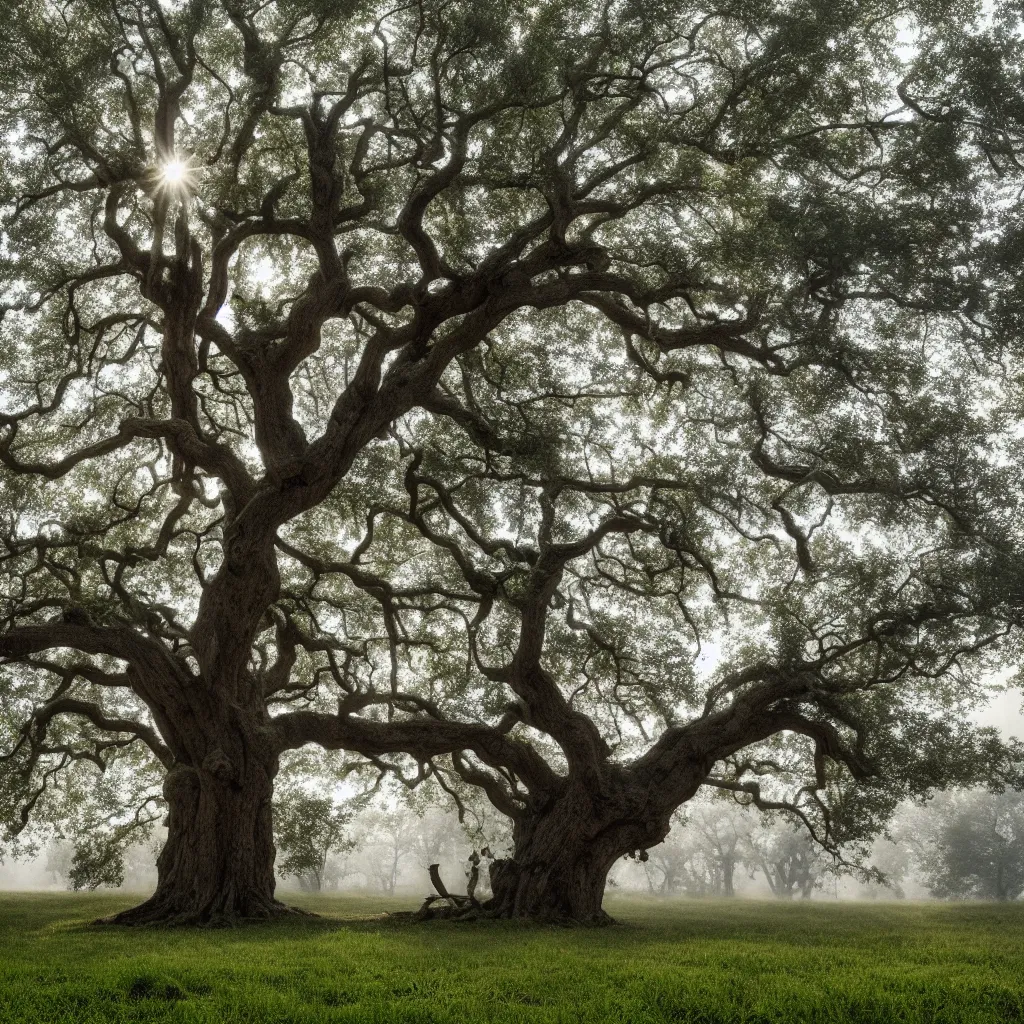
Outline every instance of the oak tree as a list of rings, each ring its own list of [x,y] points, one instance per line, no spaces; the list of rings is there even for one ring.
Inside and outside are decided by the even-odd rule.
[[[348,835],[353,810],[340,804],[330,795],[319,796],[306,794],[300,790],[291,790],[274,801],[273,810],[276,848],[282,856],[277,868],[281,875],[294,877],[303,889],[318,892],[322,890],[328,877],[330,857],[347,853],[355,847],[355,840]]]
[[[139,756],[161,773],[168,832],[155,895],[118,922],[211,922],[275,915],[272,789],[282,754],[309,744],[350,751],[404,777],[479,788],[513,823],[513,854],[494,863],[488,913],[599,920],[605,876],[614,859],[659,843],[679,805],[708,785],[796,814],[826,842],[864,838],[900,797],[948,782],[1010,773],[1007,750],[965,715],[984,694],[984,668],[1014,628],[1016,485],[1003,391],[1012,383],[981,266],[1002,263],[999,193],[1016,172],[1015,114],[1000,77],[986,85],[971,52],[942,64],[942,40],[991,32],[971,3],[570,0],[378,3],[367,0],[19,0],[0,24],[0,275],[0,607],[4,743],[0,795],[10,831],[20,831],[65,783]]]
[[[802,899],[808,899],[814,890],[823,884],[826,874],[831,866],[821,847],[813,843],[805,831],[786,821],[765,822],[760,830],[752,830],[747,838],[747,866],[761,872],[773,895],[782,899],[791,899],[797,891]]]
[[[1024,794],[1011,791],[996,793],[974,791],[950,794],[939,800],[939,806],[929,808],[927,829],[920,858],[926,884],[933,895],[943,898],[1009,901],[1024,896]]]

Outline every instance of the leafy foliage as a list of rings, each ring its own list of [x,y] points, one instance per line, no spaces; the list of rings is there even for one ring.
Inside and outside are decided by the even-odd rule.
[[[928,885],[934,895],[945,898],[967,899],[1012,900],[1024,895],[1024,794],[1012,792],[994,793],[978,791],[957,795],[946,800],[942,809],[932,812],[939,815],[922,858],[922,864]]]
[[[546,0],[538,3],[193,0],[15,5],[0,29],[0,468],[1,809],[8,830],[23,830],[32,813],[58,818],[63,781],[140,757],[165,777],[173,853],[186,830],[227,848],[203,863],[260,865],[259,879],[196,884],[195,891],[259,892],[253,914],[273,907],[266,799],[282,753],[311,744],[353,752],[406,782],[478,787],[513,824],[515,856],[532,865],[580,856],[586,837],[605,836],[599,865],[658,843],[676,809],[705,786],[793,816],[826,843],[867,843],[899,799],[953,783],[1020,782],[1020,752],[968,721],[1016,640],[1022,594],[1019,395],[1020,13],[966,2],[695,2]],[[243,837],[262,852],[233,856]]]
[[[281,874],[298,878],[305,888],[320,891],[325,883],[329,855],[343,854],[354,848],[356,842],[347,834],[353,811],[339,805],[331,796],[313,796],[296,791],[283,793],[276,801],[274,810],[275,838],[281,857],[277,868]]]

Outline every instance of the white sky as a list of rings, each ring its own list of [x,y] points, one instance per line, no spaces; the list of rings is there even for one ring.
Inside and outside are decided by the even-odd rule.
[[[1006,735],[1024,739],[1024,694],[1019,690],[1012,690],[997,695],[987,709],[976,714],[975,719],[979,724],[996,726]]]

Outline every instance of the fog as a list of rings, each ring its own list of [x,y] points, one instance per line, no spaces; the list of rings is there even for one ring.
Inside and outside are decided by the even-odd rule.
[[[350,828],[357,847],[345,856],[329,856],[325,891],[423,895],[431,890],[427,865],[439,862],[444,882],[453,893],[465,889],[467,859],[473,849],[491,843],[500,855],[503,837],[478,835],[472,839],[453,811],[435,807],[414,811],[384,800],[357,815]],[[907,867],[907,849],[924,840],[914,834],[925,820],[917,809],[907,805],[894,817],[894,832],[902,829],[902,847],[879,837],[870,862],[889,875],[895,865],[904,871],[893,888],[842,874],[829,874],[816,884],[808,899],[928,899],[932,895],[916,867]],[[694,820],[674,828],[661,848],[652,848],[648,864],[625,859],[614,866],[609,878],[609,892],[655,894],[664,881],[667,856],[693,856],[694,835],[700,832],[700,822]],[[0,890],[66,890],[71,851],[67,844],[53,843],[28,858],[7,857],[0,867]],[[987,708],[973,716],[979,724],[995,726],[1006,736],[1024,737],[1024,716],[1020,692],[999,693]],[[163,833],[158,829],[146,844],[133,848],[126,858],[124,891],[145,892],[156,886],[155,859]],[[764,898],[773,895],[764,873],[748,855],[746,862],[738,858],[731,886],[737,898]],[[278,880],[279,889],[286,893],[304,888],[298,879],[285,877]],[[683,810],[692,814],[703,807],[721,808],[722,802],[696,801]],[[742,825],[753,833],[760,825],[752,820]],[[742,811],[741,818],[758,818],[754,811]],[[685,891],[667,891],[664,895],[685,896]],[[486,870],[482,872],[481,886],[486,887]]]

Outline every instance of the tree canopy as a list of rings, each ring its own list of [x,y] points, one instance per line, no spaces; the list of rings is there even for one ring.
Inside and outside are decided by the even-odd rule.
[[[1018,899],[1024,892],[1024,797],[1018,792],[1004,792],[997,794],[976,791],[954,794],[943,800],[938,808],[929,808],[931,827],[920,860],[929,889],[939,898],[1000,900],[1004,901]]]
[[[395,6],[357,0],[23,0],[0,25],[1,204],[0,291],[0,689],[3,695],[0,797],[12,833],[56,805],[66,783],[133,758],[161,777],[169,831],[155,897],[120,921],[209,921],[274,914],[271,793],[281,754],[311,744],[350,751],[408,779],[479,788],[514,823],[514,854],[491,867],[492,913],[597,919],[609,865],[662,841],[675,810],[706,785],[794,814],[826,844],[867,840],[899,799],[948,784],[1019,780],[1019,755],[968,717],[1014,643],[1020,602],[1017,278],[1021,42],[1011,7],[934,2],[540,0],[531,4],[423,0]]]

